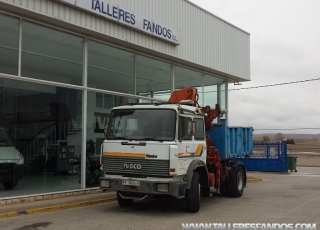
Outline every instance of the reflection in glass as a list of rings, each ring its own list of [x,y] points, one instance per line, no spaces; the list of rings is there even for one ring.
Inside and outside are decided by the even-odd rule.
[[[225,83],[221,85],[220,88],[220,106],[222,109],[226,109],[227,108],[226,101],[226,85]]]
[[[180,89],[186,87],[201,87],[202,85],[202,73],[200,72],[185,68],[186,67],[177,66],[174,68],[175,84],[175,89]]]
[[[82,85],[83,69],[83,62],[84,38],[34,23],[28,22],[23,22],[22,45],[22,76],[26,77],[72,84],[78,85]]]
[[[88,86],[90,87],[119,92],[131,94],[134,94],[135,87],[134,74],[134,54],[130,52],[90,40],[88,44]]]
[[[11,175],[15,175],[14,180],[9,181],[11,184],[2,183],[4,187],[0,187],[0,197],[16,196],[34,194],[54,192],[77,189],[81,188],[79,181],[81,154],[82,122],[82,92],[77,90],[5,79],[1,79],[4,85],[3,90],[5,97],[6,105],[2,110],[0,117],[0,124],[1,130],[5,131],[11,141],[12,145],[5,147],[3,141],[0,145],[0,164],[8,163],[8,160],[14,166]],[[11,173],[7,171],[1,171],[5,168],[1,165],[0,170],[1,175]],[[0,139],[4,141],[5,138],[4,134],[0,132]],[[23,171],[23,177],[19,177],[18,169]],[[6,143],[10,143],[7,139]]]
[[[24,158],[20,152],[14,147],[4,129],[0,127],[0,183],[2,183],[5,189],[12,189],[17,185],[18,181],[22,179],[23,178],[24,170]]]
[[[220,78],[215,76],[209,75],[205,75],[204,78],[204,89],[202,93],[202,88],[198,90],[199,95],[203,95],[203,98],[201,97],[200,96],[201,100],[199,98],[199,104],[203,106],[210,105],[210,106],[214,108],[215,106],[215,104],[219,103],[218,100],[218,87],[222,84],[224,83],[225,79]],[[202,104],[203,101],[203,105]]]
[[[19,19],[9,16],[0,13],[0,73],[10,74],[14,75],[18,75],[18,59],[19,51],[18,53],[19,41]]]
[[[112,108],[122,103],[132,103],[136,102],[136,99],[120,96],[108,94],[103,94],[89,91],[88,94],[87,117],[87,147],[86,151],[87,155],[86,164],[86,168],[87,172],[86,177],[86,187],[99,187],[99,178],[102,172],[100,169],[100,163],[101,145],[105,137],[106,128],[108,125]]]
[[[163,99],[163,94],[167,92],[171,92],[171,64],[151,58],[139,55],[137,55],[136,63],[137,81],[136,79],[137,85],[137,94],[140,95],[154,98],[158,98]]]

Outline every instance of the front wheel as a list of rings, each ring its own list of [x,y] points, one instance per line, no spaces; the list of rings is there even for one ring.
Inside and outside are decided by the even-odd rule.
[[[15,186],[16,188],[16,186],[18,182],[17,179],[16,181],[8,182],[3,182],[3,185],[5,189],[13,189]]]
[[[228,195],[231,197],[241,197],[243,193],[245,182],[245,174],[243,169],[241,166],[237,166],[237,167],[233,169],[233,172],[231,177],[228,182]]]
[[[119,206],[124,207],[131,206],[133,203],[133,199],[125,199],[121,196],[119,192],[117,192],[117,199]]]
[[[200,188],[199,173],[196,171],[194,171],[191,183],[191,187],[186,192],[186,199],[187,211],[192,212],[198,212],[198,211],[200,207]]]

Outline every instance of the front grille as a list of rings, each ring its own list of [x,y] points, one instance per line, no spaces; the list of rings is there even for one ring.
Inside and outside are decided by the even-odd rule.
[[[107,156],[103,156],[102,162],[103,164],[103,171],[106,173],[115,174],[130,175],[153,176],[169,176],[169,160],[165,160],[143,159],[132,157],[123,157]],[[124,169],[124,163],[129,164],[139,164],[141,165],[141,169]]]

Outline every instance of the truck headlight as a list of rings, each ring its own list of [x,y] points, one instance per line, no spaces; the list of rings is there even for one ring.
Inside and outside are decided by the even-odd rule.
[[[167,184],[157,184],[157,187],[156,188],[157,192],[168,192],[169,190],[169,185]]]
[[[105,188],[110,188],[111,187],[110,184],[111,186],[110,180],[100,180],[100,187]]]

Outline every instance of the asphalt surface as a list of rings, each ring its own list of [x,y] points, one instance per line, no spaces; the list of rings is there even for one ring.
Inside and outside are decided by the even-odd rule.
[[[119,207],[117,202],[103,202],[90,205],[78,206],[62,210],[45,210],[41,213],[30,215],[21,215],[0,219],[0,229],[21,230],[44,229],[48,230],[57,229],[107,229],[182,229],[182,223],[315,223],[320,230],[320,167],[297,167],[298,172],[278,173],[248,172],[249,178],[262,178],[262,182],[248,183],[243,196],[239,198],[228,198],[213,194],[213,196],[201,200],[201,207],[199,213],[186,213],[184,200],[164,200],[154,199],[136,202],[130,207]],[[79,203],[89,201],[114,197],[114,193],[100,193],[102,194],[87,195],[56,200],[33,202],[28,204],[12,205],[5,207],[0,207],[0,212],[11,210],[26,210],[26,208],[35,208],[39,205],[55,204],[57,207],[63,200],[65,205]]]
[[[6,205],[0,206],[0,218],[12,217],[15,216],[45,212],[56,211],[60,210],[73,208],[101,203],[110,202],[116,200],[116,192],[100,192],[102,193],[91,194],[78,196],[66,197],[58,199],[45,200],[26,203]],[[260,181],[263,179],[258,175],[251,172],[247,172],[247,183],[255,183]]]

